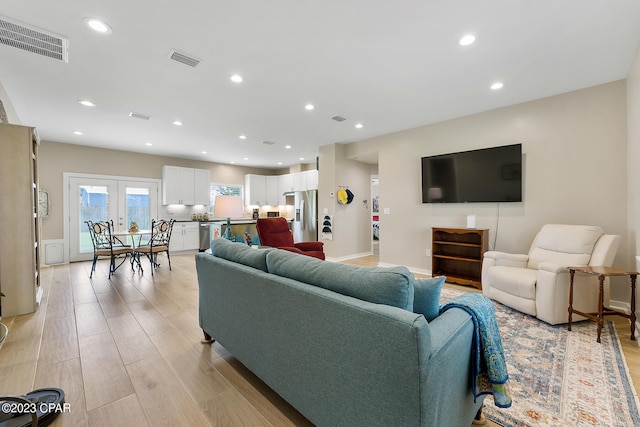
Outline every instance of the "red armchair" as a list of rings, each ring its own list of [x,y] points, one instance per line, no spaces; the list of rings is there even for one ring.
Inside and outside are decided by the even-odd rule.
[[[273,218],[261,218],[257,219],[256,226],[257,232],[261,245],[273,247],[290,251],[324,260],[325,256],[323,249],[323,243],[314,241],[294,243],[294,239],[289,227],[288,221],[282,217],[277,217]]]

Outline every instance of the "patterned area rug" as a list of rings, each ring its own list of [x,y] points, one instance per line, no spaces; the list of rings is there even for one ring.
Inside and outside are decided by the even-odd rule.
[[[589,321],[574,323],[571,332],[567,332],[567,325],[553,326],[498,303],[494,303],[508,369],[513,403],[509,409],[496,408],[490,395],[485,399],[484,412],[487,418],[500,425],[510,427],[537,427],[618,426],[623,427],[640,426],[640,404],[632,384],[615,329],[612,322],[606,322],[602,332],[601,344],[596,343],[596,323]],[[441,302],[454,297],[462,292],[445,288],[442,292]]]

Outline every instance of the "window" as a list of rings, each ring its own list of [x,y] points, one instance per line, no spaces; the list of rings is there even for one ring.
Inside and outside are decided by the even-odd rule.
[[[243,196],[243,185],[213,184],[210,185],[210,201],[209,212],[214,213],[215,201],[216,196],[220,195],[224,195]]]

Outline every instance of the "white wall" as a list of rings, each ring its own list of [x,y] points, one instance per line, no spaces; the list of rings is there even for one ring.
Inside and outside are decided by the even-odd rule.
[[[628,249],[630,257],[640,256],[640,151],[640,47],[639,45],[634,61],[627,78],[627,118],[628,152],[627,160],[628,174],[627,178],[628,182],[628,220],[627,227],[629,247]],[[640,268],[640,263],[633,264],[631,260],[630,268],[636,269]],[[636,312],[640,313],[640,297],[637,301]]]
[[[406,265],[418,271],[431,271],[431,258],[425,255],[425,250],[431,247],[430,227],[466,227],[466,214],[477,214],[477,227],[490,229],[490,245],[501,251],[526,253],[535,234],[544,223],[566,223],[599,225],[608,233],[618,234],[623,237],[623,244],[614,264],[626,268],[630,267],[627,245],[627,154],[625,82],[619,81],[586,89],[383,136],[351,144],[344,150],[347,156],[353,158],[375,151],[379,152],[380,209],[390,208],[390,215],[380,214],[380,263]],[[421,156],[510,144],[523,143],[524,202],[520,203],[440,204],[421,204]]]
[[[372,235],[370,195],[371,197],[371,174],[372,168],[370,164],[348,159],[344,155],[344,145],[332,144],[320,148],[319,158],[320,172],[318,201],[319,217],[322,219],[326,212],[333,217],[333,240],[322,240],[325,244],[325,253],[328,259],[340,260],[371,253]],[[354,195],[354,200],[349,204],[344,205],[338,204],[335,195],[340,187],[347,187]],[[330,197],[330,193],[334,193],[334,197]]]

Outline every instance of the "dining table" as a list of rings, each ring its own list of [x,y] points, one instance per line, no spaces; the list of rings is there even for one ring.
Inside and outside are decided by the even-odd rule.
[[[140,259],[140,254],[135,250],[141,245],[143,236],[152,234],[152,230],[143,229],[131,230],[117,231],[112,233],[112,236],[118,238],[120,241],[123,236],[125,241],[121,243],[128,244],[129,240],[131,243],[131,266],[134,271],[134,263],[137,265],[139,270],[142,270]]]

